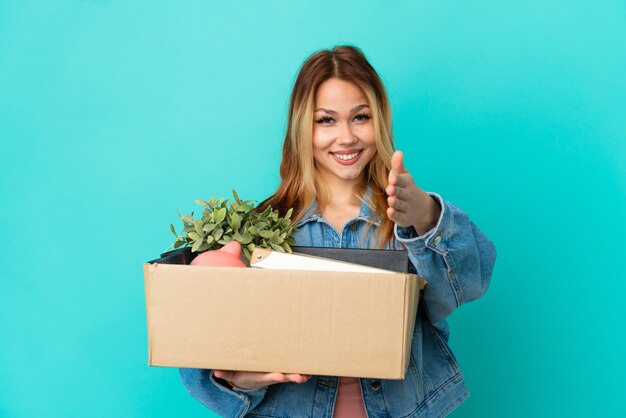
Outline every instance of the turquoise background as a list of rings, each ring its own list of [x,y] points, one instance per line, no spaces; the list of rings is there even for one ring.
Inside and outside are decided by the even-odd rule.
[[[185,392],[174,369],[148,367],[142,263],[157,256],[173,242],[168,223],[179,225],[176,213],[194,210],[194,199],[229,195],[234,187],[243,198],[261,200],[275,189],[289,93],[299,66],[312,51],[350,42],[362,48],[384,80],[393,105],[395,137],[418,184],[463,207],[497,246],[499,254],[490,292],[481,300],[463,307],[451,318],[451,343],[473,394],[451,417],[541,417],[616,416],[623,412],[625,277],[623,267],[626,230],[626,9],[624,1],[486,1],[311,2],[109,1],[0,1],[0,6],[0,229],[2,261],[0,267],[0,415],[8,417],[206,417],[212,415]]]

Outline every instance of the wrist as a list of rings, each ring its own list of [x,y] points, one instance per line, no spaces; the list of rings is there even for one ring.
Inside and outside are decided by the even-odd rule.
[[[441,207],[439,201],[433,196],[427,194],[428,198],[425,205],[427,209],[426,211],[428,214],[425,218],[424,222],[415,224],[412,225],[418,236],[425,234],[437,225],[438,220],[441,214]]]

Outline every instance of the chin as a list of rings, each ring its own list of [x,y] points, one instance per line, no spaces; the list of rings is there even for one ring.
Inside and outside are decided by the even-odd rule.
[[[356,180],[361,178],[363,174],[363,170],[359,170],[361,171],[350,173],[338,173],[337,176],[342,179],[345,180]]]

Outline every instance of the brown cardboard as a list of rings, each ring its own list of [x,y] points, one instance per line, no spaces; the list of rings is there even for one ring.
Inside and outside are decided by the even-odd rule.
[[[402,273],[393,274],[278,270],[157,264],[144,264],[148,331],[149,365],[158,366],[275,372],[395,379],[404,378],[410,354],[410,347],[420,290],[425,282],[416,275]]]

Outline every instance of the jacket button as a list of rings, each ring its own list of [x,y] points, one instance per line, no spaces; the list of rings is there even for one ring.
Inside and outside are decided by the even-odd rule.
[[[371,385],[372,389],[376,390],[380,389],[380,387],[381,385],[379,380],[373,380],[371,383]]]
[[[434,238],[433,243],[434,246],[438,246],[440,244],[441,240],[441,236],[438,236]]]

